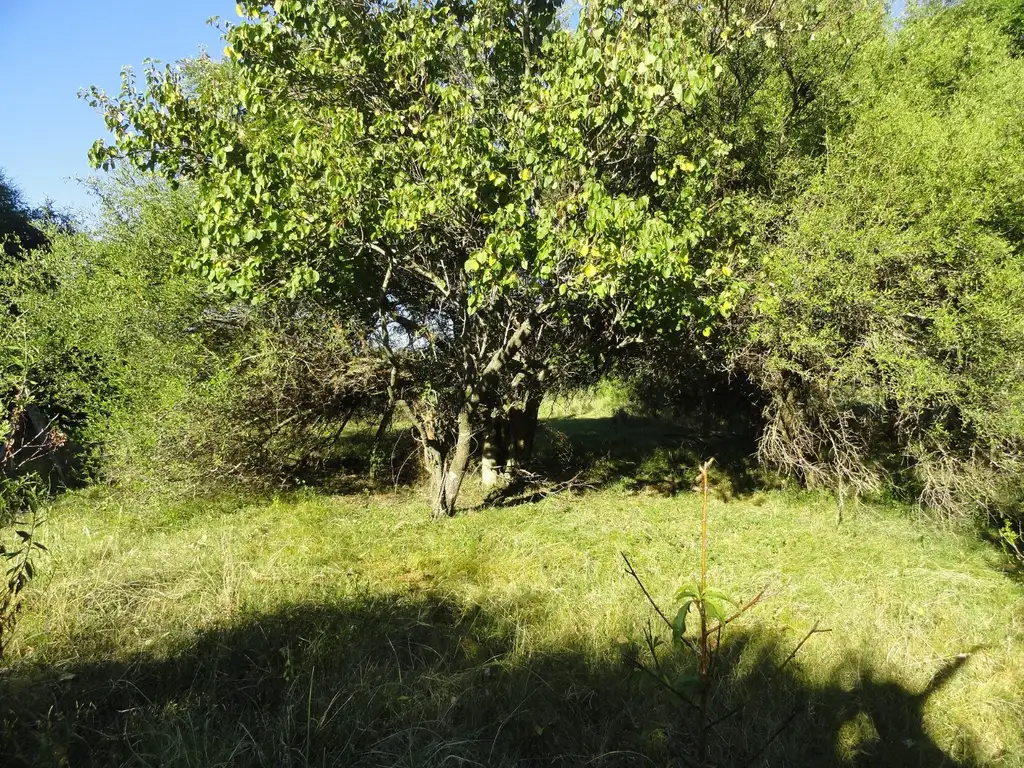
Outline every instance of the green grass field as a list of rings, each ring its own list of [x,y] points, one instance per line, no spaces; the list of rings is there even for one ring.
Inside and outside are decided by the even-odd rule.
[[[672,465],[672,452],[644,460],[606,456],[591,490],[504,508],[471,507],[454,519],[433,523],[416,489],[332,496],[311,490],[268,497],[229,492],[195,498],[97,490],[69,494],[49,509],[45,539],[52,553],[43,561],[0,682],[1,765],[272,766],[684,765],[694,737],[692,712],[628,664],[654,614],[621,564],[625,551],[655,597],[669,607],[674,589],[696,573],[700,500],[683,482],[654,482],[657,468]],[[768,585],[768,596],[727,635],[711,700],[721,715],[743,705],[711,734],[710,761],[713,765],[1024,766],[1024,583],[994,547],[896,506],[847,506],[841,525],[829,497],[782,489],[738,491],[723,473],[711,506],[711,581],[734,595],[749,598]],[[553,422],[564,440],[593,448],[599,433],[636,446],[654,427],[639,421],[591,417]],[[773,671],[815,622],[832,631],[814,635],[781,672]]]

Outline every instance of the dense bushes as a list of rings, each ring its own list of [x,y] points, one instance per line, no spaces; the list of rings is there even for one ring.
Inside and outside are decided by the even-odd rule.
[[[5,258],[11,259],[25,251],[34,249],[43,245],[47,239],[35,222],[40,212],[32,210],[24,200],[19,190],[0,172],[0,265]]]
[[[24,417],[26,406],[65,436],[76,454],[56,464],[50,448],[34,452],[50,455],[49,468],[72,467],[55,478],[56,483],[95,478],[110,482],[149,480],[223,481],[269,484],[315,470],[333,456],[340,433],[352,419],[380,418],[388,376],[364,354],[371,333],[356,321],[329,313],[312,301],[282,299],[255,307],[211,293],[193,277],[174,269],[177,258],[197,247],[186,226],[193,215],[193,198],[188,190],[172,191],[150,180],[123,177],[99,188],[101,218],[94,232],[51,232],[48,248],[22,252],[0,272],[0,306],[6,308],[0,338],[3,343],[4,401],[12,429],[11,407]]]
[[[766,25],[774,30],[772,44],[755,36],[725,54],[726,73],[703,117],[713,123],[727,122],[733,163],[720,166],[718,178],[731,227],[724,230],[721,247],[734,251],[747,291],[727,327],[705,339],[652,344],[625,366],[640,407],[674,416],[705,432],[740,415],[757,430],[761,463],[842,495],[883,491],[959,517],[988,513],[1019,518],[1021,453],[1024,448],[1024,388],[1021,384],[1024,234],[1024,68],[1019,49],[1021,5],[1015,0],[912,7],[899,29],[887,30],[878,7],[853,4],[764,6]]]
[[[211,351],[213,363],[176,409],[185,419],[177,433],[169,435],[163,450],[173,456],[186,457],[210,479],[239,481],[264,485],[322,476],[341,457],[341,436],[349,425],[369,423],[386,430],[388,370],[365,351],[371,335],[357,320],[340,318],[309,300],[284,300],[257,307],[232,303],[208,310],[198,328]]]
[[[79,473],[94,474],[105,461],[104,451],[127,438],[137,439],[136,412],[155,407],[194,370],[203,351],[186,331],[202,307],[203,299],[193,280],[169,275],[174,249],[188,245],[182,226],[188,215],[188,198],[149,184],[122,183],[106,188],[101,223],[97,232],[52,233],[48,247],[32,251],[5,270],[0,285],[7,314],[2,333],[8,349],[7,367],[21,376],[19,398],[32,404],[61,430],[79,448]]]
[[[827,163],[775,221],[755,264],[746,312],[739,320],[737,365],[750,373],[768,397],[760,456],[812,483],[854,491],[892,487],[930,507],[959,514],[1015,501],[1024,435],[1024,266],[1024,61],[1010,57],[1009,41],[982,6],[970,3],[950,8],[917,10],[893,38],[876,40],[854,68],[846,86],[850,117],[828,133]]]
[[[25,335],[23,325],[5,289],[10,286],[12,269],[30,252],[46,245],[46,237],[35,221],[37,213],[26,205],[17,189],[0,172],[0,661],[21,608],[23,592],[34,572],[35,557],[44,548],[36,539],[38,501],[42,490],[42,482],[38,472],[40,460],[61,450],[66,437],[39,413],[32,403],[27,385],[27,371],[25,363]]]

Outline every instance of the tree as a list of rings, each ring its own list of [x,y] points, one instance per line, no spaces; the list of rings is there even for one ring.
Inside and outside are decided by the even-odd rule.
[[[190,196],[183,190],[176,195],[150,180],[122,179],[102,187],[96,230],[86,233],[47,228],[48,247],[26,253],[0,268],[0,404],[23,414],[32,405],[77,448],[73,462],[68,455],[49,457],[62,465],[58,484],[80,479],[105,465],[113,437],[139,425],[133,414],[165,398],[202,365],[204,355],[198,335],[188,332],[209,305],[200,280],[170,274],[171,247],[189,242],[181,226],[191,210]]]
[[[686,34],[681,7],[644,0],[588,4],[575,31],[554,24],[555,6],[542,0],[412,3],[277,0],[273,5],[243,1],[244,22],[226,29],[227,61],[147,70],[144,91],[128,75],[117,99],[91,91],[117,140],[93,146],[92,162],[105,168],[124,161],[197,186],[200,196],[196,226],[201,248],[180,258],[218,289],[259,301],[280,293],[307,292],[374,325],[374,347],[391,368],[389,396],[413,423],[431,479],[433,513],[452,515],[475,437],[486,424],[536,419],[534,404],[581,360],[648,334],[692,325],[709,330],[736,300],[730,268],[706,242],[714,230],[715,207],[707,204],[714,168],[728,149],[717,137],[697,128],[696,116],[720,72],[712,52]],[[673,122],[676,152],[659,152],[659,130]]]
[[[1020,90],[1024,69],[1003,19],[1009,3],[968,2],[952,6],[918,6],[894,36],[878,38],[862,52],[846,80],[847,119],[833,123],[827,134],[827,161],[785,208],[774,208],[773,233],[762,242],[747,304],[740,316],[742,348],[735,358],[768,396],[761,457],[812,482],[851,492],[893,486],[924,505],[957,514],[1019,503],[1020,452],[1024,446],[1024,346],[1024,283],[1024,207],[1024,93]]]
[[[25,202],[21,193],[0,171],[0,248],[5,255],[12,256],[24,251],[40,247],[46,243],[46,239],[41,230],[33,224],[33,220],[39,218],[36,211],[32,210]]]

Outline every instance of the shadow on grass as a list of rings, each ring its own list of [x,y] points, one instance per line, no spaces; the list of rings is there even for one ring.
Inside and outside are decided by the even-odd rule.
[[[537,445],[529,469],[554,485],[574,479],[594,488],[621,484],[633,490],[671,495],[691,490],[698,465],[712,456],[717,460],[712,476],[718,494],[726,500],[778,485],[778,479],[760,469],[755,462],[756,435],[751,424],[701,418],[669,420],[620,413],[609,417],[574,417],[543,420],[538,431]],[[378,442],[371,431],[353,430],[338,439],[328,454],[315,453],[296,459],[278,480],[285,487],[308,486],[332,493],[349,494],[415,485],[423,481],[418,446],[410,429],[392,429]],[[528,503],[544,497],[545,492],[535,493],[529,482],[523,495],[505,494],[502,504]]]
[[[718,493],[725,500],[776,485],[777,481],[759,469],[754,459],[756,444],[753,432],[681,423],[621,413],[611,417],[550,419],[542,423],[538,441],[536,463],[541,474],[562,480],[578,475],[587,483],[598,487],[619,484],[638,491],[644,490],[667,495],[691,491],[698,466],[712,456],[717,461],[711,477]]]
[[[1024,584],[1024,520],[1018,520],[1012,529],[1020,538],[1015,541],[1013,548],[1004,539],[999,529],[990,524],[979,526],[978,537],[997,553],[999,570],[1019,583]]]
[[[354,429],[339,437],[326,451],[322,449],[296,456],[275,474],[267,477],[268,485],[286,488],[311,487],[328,493],[349,494],[379,491],[391,488],[415,486],[421,479],[419,448],[410,429],[391,429],[379,441],[372,431]]]
[[[57,669],[24,663],[0,674],[0,764],[6,767],[35,765],[500,766],[527,765],[685,765],[694,743],[693,717],[646,677],[630,671],[628,642],[595,656],[570,648],[523,658],[516,655],[515,605],[494,614],[427,595],[350,602],[331,607],[300,605],[277,614],[240,617],[233,626],[201,632],[184,647],[122,661],[80,662]],[[715,687],[716,703],[726,710],[742,697],[750,703],[714,730],[708,765],[974,766],[976,760],[947,756],[928,736],[921,721],[924,702],[955,670],[943,671],[922,694],[858,671],[855,681],[818,687],[801,684],[796,663],[782,676],[772,674],[781,647],[746,636],[723,652],[724,683]],[[752,763],[747,760],[788,720],[788,725]]]

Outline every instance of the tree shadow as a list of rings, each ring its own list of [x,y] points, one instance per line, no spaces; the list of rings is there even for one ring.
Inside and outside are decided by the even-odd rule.
[[[246,446],[247,463],[244,469],[228,477],[214,472],[201,478],[196,477],[195,466],[186,467],[186,472],[176,479],[187,485],[203,485],[209,493],[217,494],[226,484],[257,492],[282,491],[311,488],[332,494],[349,495],[392,489],[413,487],[422,481],[418,444],[409,428],[392,428],[377,436],[375,426],[364,422],[353,426],[330,440],[320,439],[310,440],[307,444],[289,446],[289,450],[279,450],[279,446],[267,443],[257,449]]]
[[[540,421],[534,454],[527,469],[553,486],[577,484],[588,487],[624,486],[630,490],[672,495],[691,490],[698,466],[712,456],[717,460],[712,476],[718,496],[726,500],[780,485],[777,477],[759,467],[755,461],[756,435],[750,425],[729,419],[701,415],[658,418],[621,413],[606,417],[574,417],[547,419]],[[370,429],[350,429],[326,450],[298,457],[275,480],[284,487],[310,487],[337,494],[354,494],[386,488],[411,487],[423,482],[419,448],[410,429],[393,428],[379,441]],[[537,490],[537,484],[523,477],[520,488],[512,488],[498,495],[502,506],[532,503],[550,494],[550,489]]]
[[[725,424],[659,419],[620,412],[610,417],[562,418],[543,421],[538,440],[536,463],[541,474],[559,480],[578,477],[589,486],[624,485],[631,490],[671,495],[692,490],[699,465],[712,456],[717,460],[711,477],[717,492],[724,501],[778,485],[778,479],[759,468],[755,460],[756,438],[752,431]]]
[[[1022,538],[1015,542],[1015,547],[1011,548],[1003,539],[998,529],[990,524],[979,525],[978,530],[979,539],[991,548],[997,558],[996,562],[999,570],[1019,583],[1024,584],[1024,534],[1024,520],[1015,524],[1014,529]]]
[[[82,661],[56,668],[25,662],[0,673],[0,764],[7,766],[51,765],[498,766],[527,765],[692,765],[694,715],[628,663],[634,646],[627,641],[600,651],[569,647],[525,656],[517,650],[517,616],[530,605],[512,604],[487,610],[421,592],[382,599],[350,599],[331,606],[298,605],[278,613],[242,616],[228,626],[206,630],[179,647],[123,660]],[[716,727],[707,765],[978,766],[970,756],[954,760],[934,743],[923,725],[922,708],[929,695],[957,670],[951,668],[920,693],[861,671],[852,684],[812,685],[801,681],[795,663],[781,675],[773,672],[782,644],[746,635],[722,650],[722,681],[715,689],[716,704],[726,711],[742,699],[750,703]]]
[[[422,480],[418,446],[410,429],[392,429],[378,439],[372,432],[365,430],[352,431],[341,436],[327,453],[302,456],[289,471],[288,484],[317,488],[329,493],[350,494],[377,491],[386,488],[413,487]]]

